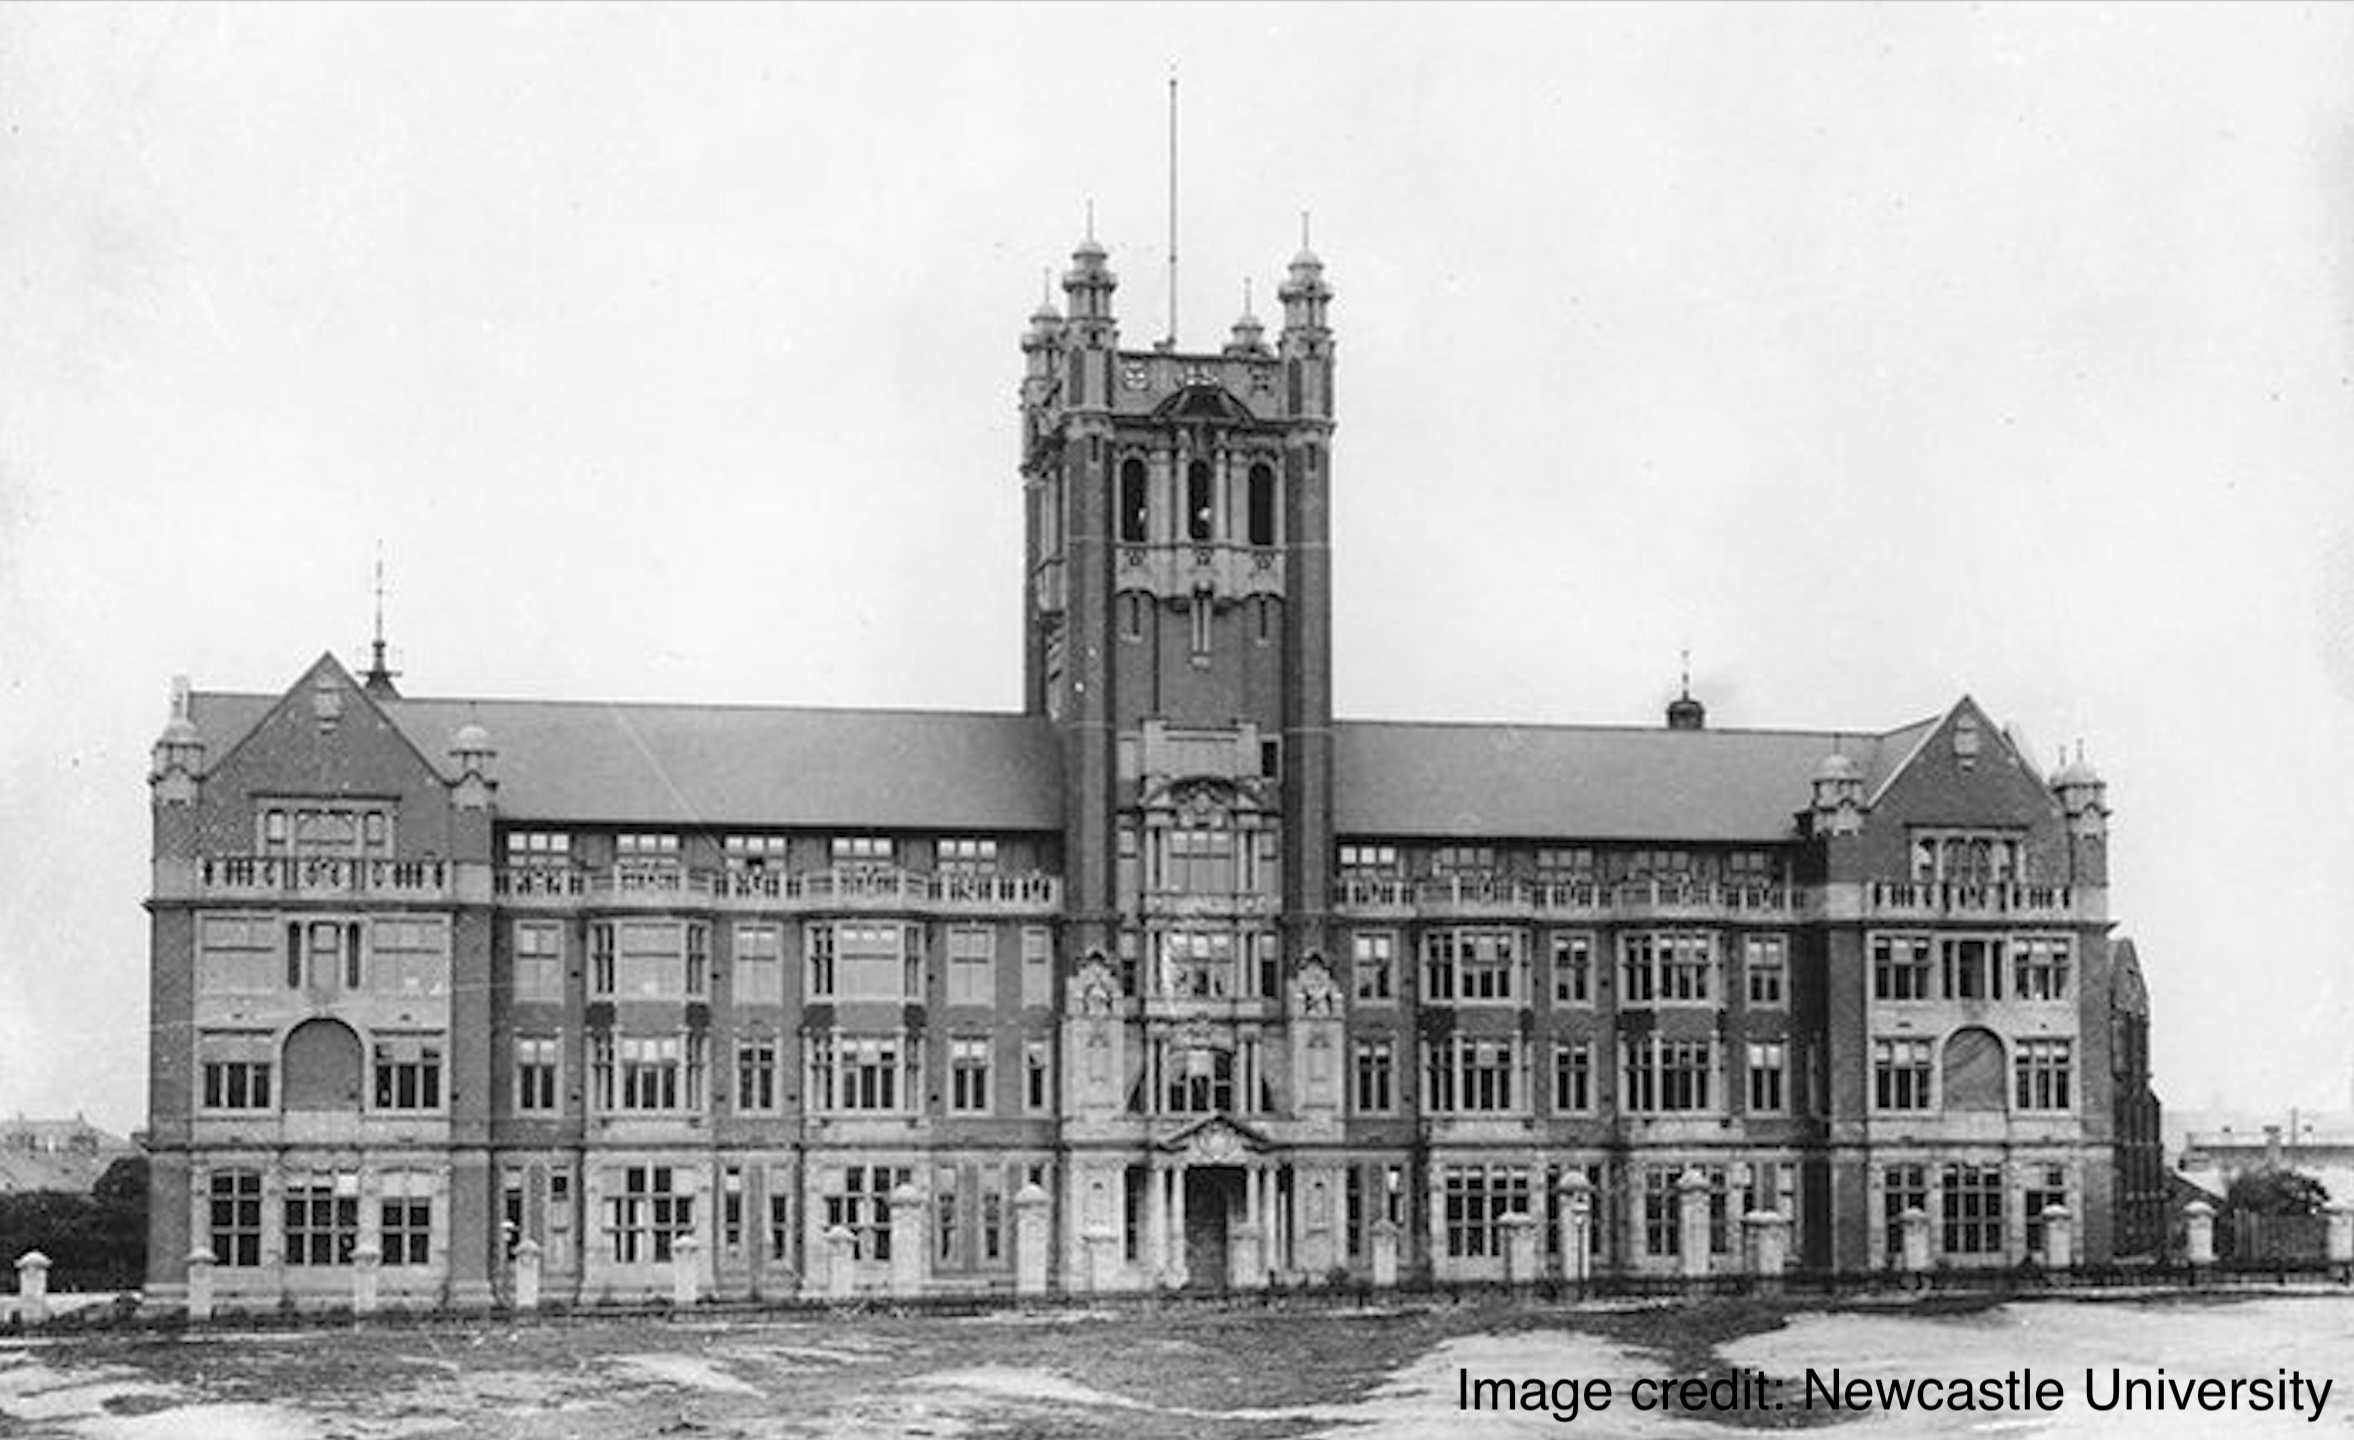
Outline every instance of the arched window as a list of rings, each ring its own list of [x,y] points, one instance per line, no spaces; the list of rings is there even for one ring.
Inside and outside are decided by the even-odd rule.
[[[1276,490],[1274,469],[1264,462],[1251,465],[1248,474],[1248,543],[1259,548],[1276,545]]]
[[[1118,488],[1120,540],[1125,543],[1138,544],[1146,542],[1148,517],[1146,469],[1143,460],[1131,457],[1122,463]]]
[[[1206,541],[1213,538],[1214,504],[1211,466],[1206,461],[1196,460],[1189,464],[1187,470],[1187,522],[1189,539],[1196,541]]]
[[[1990,1031],[1972,1026],[1955,1032],[1946,1043],[1944,1055],[1943,1100],[1946,1110],[2002,1110],[2006,1108],[2004,1052],[2001,1040]]]
[[[331,1019],[315,1018],[298,1025],[286,1038],[283,1059],[285,1109],[304,1111],[356,1111],[361,1104],[363,1073],[361,1043],[351,1028]]]

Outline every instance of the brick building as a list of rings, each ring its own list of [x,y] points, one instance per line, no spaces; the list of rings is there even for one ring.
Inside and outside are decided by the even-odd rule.
[[[519,1242],[539,1248],[548,1294],[589,1299],[669,1292],[682,1265],[701,1293],[791,1295],[914,1283],[933,1290],[1014,1288],[1025,1220],[1047,1237],[1055,1289],[1254,1285],[1373,1273],[1392,1246],[1405,1277],[1498,1278],[1529,1230],[1556,1274],[1571,1195],[1590,1196],[1592,1266],[1605,1273],[1740,1264],[1745,1216],[1771,1210],[1789,1224],[1791,1265],[1859,1270],[1890,1264],[1902,1212],[1924,1209],[1940,1264],[2016,1265],[2054,1202],[2072,1208],[2088,1259],[2111,1253],[2113,1077],[2103,784],[2079,763],[2048,777],[1968,698],[1916,724],[1830,733],[1712,729],[1688,692],[1656,728],[1336,722],[1330,700],[1334,351],[1321,263],[1292,261],[1273,339],[1247,314],[1216,353],[1121,347],[1105,253],[1090,239],[1022,341],[1024,710],[932,713],[406,698],[378,662],[360,678],[324,656],[280,695],[178,691],[154,764],[151,1292],[169,1303],[201,1247],[223,1304],[335,1302],[365,1259],[390,1299],[474,1304],[501,1296]]]

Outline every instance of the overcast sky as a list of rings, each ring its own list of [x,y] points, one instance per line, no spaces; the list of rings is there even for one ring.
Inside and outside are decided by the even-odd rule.
[[[1715,725],[1886,730],[1973,695],[2051,760],[2080,736],[2115,805],[2113,906],[2149,972],[2161,1090],[2171,1106],[2342,1107],[2354,1072],[2354,26],[2350,8],[944,6],[398,8],[186,5],[0,8],[0,1110],[143,1120],[149,753],[176,673],[205,688],[280,691],[324,648],[361,662],[377,541],[390,565],[389,624],[409,693],[1012,709],[1019,701],[1018,333],[1094,207],[1131,344],[1165,329],[1165,77],[1183,80],[1181,342],[1213,347],[1256,278],[1262,315],[1311,210],[1342,357],[1334,484],[1337,707],[1349,717],[1655,723],[1686,646]]]

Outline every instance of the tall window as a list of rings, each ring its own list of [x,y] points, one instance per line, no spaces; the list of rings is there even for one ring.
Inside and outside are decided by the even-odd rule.
[[[685,1035],[626,1035],[615,1037],[600,1033],[592,1041],[592,1081],[602,1103],[613,1095],[618,1079],[618,1105],[601,1104],[601,1108],[643,1112],[699,1111],[704,1108],[708,1065],[708,1033],[698,1030]]]
[[[1215,514],[1212,469],[1206,461],[1196,460],[1188,464],[1186,474],[1187,533],[1190,540],[1198,542],[1209,541],[1214,537]]]
[[[947,941],[947,1004],[989,1006],[994,1002],[995,931],[985,927],[961,926],[949,930]]]
[[[1939,941],[1944,983],[1944,997],[1949,1000],[1993,1000],[2002,998],[2003,943],[1998,939],[1975,936],[1944,936]]]
[[[359,1232],[359,1185],[356,1171],[288,1175],[282,1197],[284,1263],[290,1266],[342,1266],[351,1264]]]
[[[2044,1211],[2053,1205],[2068,1206],[2068,1198],[2065,1167],[2057,1165],[2037,1164],[2029,1166],[2023,1191],[2026,1248],[2029,1254],[2040,1261],[2043,1257],[2046,1241]]]
[[[733,939],[733,998],[737,1004],[780,1004],[784,1001],[783,984],[782,937],[780,926],[773,924],[739,924],[735,929]]]
[[[887,924],[818,923],[810,925],[806,932],[808,999],[922,1000],[922,936],[918,927]]]
[[[1356,1041],[1354,1047],[1353,1088],[1353,1111],[1358,1114],[1375,1115],[1390,1113],[1394,1109],[1396,1056],[1395,1043],[1388,1038]]]
[[[2020,1000],[2059,1001],[2069,999],[2072,942],[2066,936],[2030,936],[2014,940],[2011,947],[2014,964],[2014,996]]]
[[[1022,963],[1022,1004],[1026,1007],[1053,1005],[1053,955],[1051,931],[1041,926],[1028,926],[1021,931]]]
[[[214,1111],[266,1111],[272,1107],[272,1037],[266,1033],[209,1033],[199,1036],[202,1109]]]
[[[1558,1114],[1583,1114],[1593,1110],[1593,1060],[1591,1043],[1585,1039],[1557,1041],[1554,1048],[1554,1084],[1553,1109]]]
[[[957,1037],[950,1040],[950,1109],[956,1113],[975,1114],[987,1113],[990,1108],[990,1060],[988,1039],[981,1037]]]
[[[1880,1039],[1874,1041],[1874,1108],[1884,1111],[1924,1111],[1931,1107],[1932,1042],[1926,1039]]]
[[[1424,936],[1424,1001],[1443,1003],[1513,1002],[1519,994],[1518,974],[1522,963],[1522,937],[1518,930],[1457,928],[1430,931]]]
[[[829,1185],[824,1197],[828,1229],[838,1226],[849,1230],[853,1238],[853,1255],[861,1261],[887,1261],[891,1258],[890,1195],[900,1185],[910,1182],[913,1171],[906,1167],[874,1166],[849,1166],[843,1171],[839,1188]]]
[[[1787,1046],[1783,1040],[1749,1041],[1746,1046],[1748,1083],[1747,1108],[1751,1113],[1772,1114],[1784,1112],[1787,1105]]]
[[[557,1003],[564,999],[562,928],[558,923],[545,921],[517,921],[514,926],[514,997],[518,1002]]]
[[[735,1108],[740,1113],[773,1113],[779,1106],[779,1047],[776,1035],[765,1031],[751,1031],[738,1035],[736,1042],[736,1075]]]
[[[1680,1171],[1671,1166],[1648,1166],[1643,1169],[1642,1198],[1645,1254],[1654,1257],[1672,1257],[1680,1254],[1682,1249],[1682,1232],[1680,1212]]]
[[[1459,1035],[1429,1045],[1425,1051],[1424,1108],[1431,1113],[1484,1114],[1507,1113],[1518,1109],[1518,1041],[1511,1038],[1471,1038]]]
[[[1248,502],[1248,543],[1255,547],[1274,546],[1277,542],[1276,477],[1272,467],[1264,462],[1251,464],[1247,474]]]
[[[841,1036],[823,1034],[813,1036],[808,1044],[811,1108],[820,1112],[893,1112],[902,1109],[904,1097],[912,1097],[917,1088],[915,1050],[900,1036]]]
[[[560,1068],[560,1043],[556,1036],[517,1036],[515,1043],[516,1107],[521,1112],[552,1112],[558,1108],[558,1083]]]
[[[1504,1217],[1529,1212],[1529,1189],[1527,1172],[1519,1167],[1499,1166],[1445,1166],[1441,1173],[1446,1248],[1450,1258],[1501,1257],[1504,1253]]]
[[[374,1104],[380,1110],[437,1110],[441,1104],[442,1046],[438,1038],[392,1036],[378,1039],[373,1046]]]
[[[606,1199],[606,1226],[611,1260],[618,1264],[665,1263],[671,1260],[678,1239],[693,1232],[693,1198],[672,1166],[628,1166],[619,1170],[620,1183]]]
[[[1352,935],[1352,980],[1354,997],[1358,1002],[1385,1003],[1395,999],[1395,936],[1387,932],[1363,932]]]
[[[1714,998],[1715,936],[1707,932],[1646,932],[1621,936],[1622,1001],[1631,1004],[1707,1004]]]
[[[1586,1006],[1592,1003],[1592,959],[1593,937],[1589,934],[1556,932],[1550,937],[1554,1000],[1556,1006]]]
[[[1176,997],[1226,998],[1239,992],[1236,981],[1235,936],[1229,931],[1175,930],[1161,936],[1162,955],[1161,976],[1163,994]]]
[[[1753,935],[1744,935],[1742,943],[1746,1003],[1751,1008],[1782,1008],[1787,1002],[1787,939],[1780,935]]]
[[[1166,1073],[1164,1114],[1209,1114],[1236,1110],[1236,1060],[1233,1051],[1203,1046],[1171,1051]]]
[[[2003,1249],[2003,1173],[2000,1165],[1956,1163],[1943,1167],[1942,1250],[1948,1255],[1999,1255]]]
[[[1927,1167],[1917,1163],[1887,1165],[1882,1172],[1884,1251],[1891,1264],[1900,1263],[1903,1252],[1903,1216],[1909,1210],[1919,1210],[1927,1215],[1929,1206],[1928,1177]]]
[[[209,1176],[207,1196],[208,1243],[219,1265],[240,1268],[257,1267],[261,1262],[263,1179],[258,1169],[215,1170]]]
[[[412,1172],[387,1173],[381,1180],[378,1206],[380,1262],[386,1267],[422,1267],[431,1263],[432,1208],[430,1177]]]
[[[2025,1111],[2066,1111],[2072,1108],[2072,1043],[2069,1039],[2034,1038],[2017,1040],[2013,1043],[2016,1108]]]
[[[1924,935],[1875,935],[1871,941],[1875,999],[1885,1001],[1912,1001],[1930,999],[1931,939]]]
[[[1023,1074],[1023,1109],[1026,1114],[1036,1115],[1048,1113],[1052,1107],[1052,1070],[1050,1041],[1031,1040],[1024,1043]]]
[[[709,931],[706,923],[669,920],[638,921],[596,922],[590,927],[591,993],[601,998],[698,998],[708,993]]]
[[[1119,500],[1120,537],[1123,543],[1138,544],[1146,543],[1148,536],[1147,476],[1144,461],[1132,457],[1123,462],[1120,469]]]
[[[1681,1113],[1707,1111],[1713,1107],[1714,1041],[1696,1038],[1664,1039],[1653,1033],[1630,1038],[1623,1047],[1621,1105],[1629,1113]]]

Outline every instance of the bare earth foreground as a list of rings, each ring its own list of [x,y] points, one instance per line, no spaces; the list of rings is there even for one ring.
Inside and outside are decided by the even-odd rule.
[[[97,1334],[0,1341],[0,1437],[193,1437],[197,1440],[374,1440],[378,1437],[1045,1437],[1369,1437],[1579,1435],[1734,1438],[1748,1430],[1838,1425],[1843,1433],[1877,1436],[2354,1434],[2354,1297],[2335,1295],[1922,1305],[1825,1311],[1750,1303],[1574,1310],[1465,1306],[1351,1312],[1257,1310],[659,1321],[635,1320],[163,1335]],[[1995,1377],[2023,1366],[2064,1381],[2068,1398],[2056,1412],[1866,1413],[1753,1409],[1708,1419],[1635,1410],[1627,1398],[1636,1378],[1751,1370],[1794,1377],[1810,1366],[1850,1378]],[[2249,1378],[2290,1370],[2333,1385],[2321,1414],[2096,1411],[2083,1400],[2086,1367],[2138,1376]],[[1546,1413],[1460,1412],[1458,1370],[1485,1377],[1608,1379],[1615,1403],[1565,1422]]]

